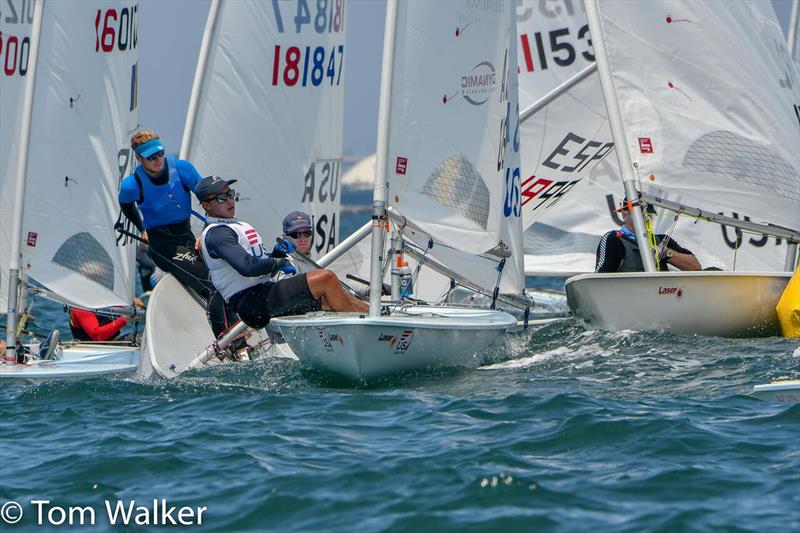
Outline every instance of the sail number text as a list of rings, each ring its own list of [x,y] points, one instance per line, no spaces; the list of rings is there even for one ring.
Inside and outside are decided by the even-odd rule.
[[[311,163],[304,179],[304,188],[301,202],[307,210],[312,212],[312,223],[314,235],[313,242],[316,253],[320,254],[325,253],[335,247],[337,240],[337,225],[336,216],[339,205],[338,196],[340,181],[341,159],[319,160]]]
[[[273,59],[272,86],[283,85],[289,87],[300,86],[305,87],[310,85],[315,87],[327,83],[331,86],[340,84],[344,55],[344,45],[333,46],[328,52],[325,47],[319,46],[315,47],[307,46],[303,48],[292,46],[282,49],[281,45],[275,45]]]
[[[30,47],[30,38],[26,35],[11,34],[7,31],[0,31],[0,73],[6,76],[25,76],[28,70]],[[0,22],[7,26],[12,24],[19,25],[27,25],[27,28],[19,28],[22,32],[29,33],[33,18],[34,0],[0,0]]]
[[[578,59],[582,58],[588,64],[594,62],[595,58],[589,33],[589,25],[585,25],[577,31],[577,40],[585,42],[585,50],[580,50],[578,44],[571,42],[570,28],[564,28],[553,30],[549,32],[521,33],[519,37],[522,51],[523,61],[520,66],[524,66],[525,71],[532,72],[539,70],[546,70],[554,65],[561,67],[567,67],[571,65]]]
[[[345,0],[320,0],[312,1],[310,5],[308,0],[297,0],[295,14],[291,16],[291,9],[281,9],[279,0],[271,0],[277,29],[279,33],[285,33],[284,23],[288,24],[290,28],[293,23],[295,33],[301,33],[304,25],[313,26],[316,33],[338,33],[344,30],[344,6]]]
[[[136,49],[138,42],[138,5],[134,5],[120,9],[97,10],[94,21],[95,35],[95,52],[110,53],[116,50],[123,51]]]
[[[27,36],[21,38],[15,35],[10,35],[0,32],[0,64],[2,64],[2,73],[6,76],[13,76],[17,74],[20,76],[25,76],[28,70],[30,47],[30,38]]]

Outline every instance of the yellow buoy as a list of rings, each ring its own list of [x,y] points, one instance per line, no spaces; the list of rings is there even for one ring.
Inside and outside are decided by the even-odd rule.
[[[782,333],[784,337],[800,338],[800,267],[794,273],[783,293],[776,307]]]

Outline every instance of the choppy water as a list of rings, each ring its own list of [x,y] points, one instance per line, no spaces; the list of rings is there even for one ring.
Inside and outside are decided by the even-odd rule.
[[[480,368],[414,373],[359,387],[300,367],[296,360],[276,359],[196,372],[172,382],[118,378],[0,388],[0,504],[11,499],[23,503],[22,528],[33,529],[38,519],[30,500],[45,499],[59,506],[89,506],[95,510],[95,529],[109,529],[104,500],[151,505],[153,498],[166,498],[170,506],[206,506],[202,526],[213,529],[293,531],[300,530],[368,531],[491,530],[645,531],[800,530],[800,406],[771,405],[749,396],[753,384],[800,375],[800,342],[787,339],[726,339],[647,333],[588,331],[572,319],[507,338]],[[41,333],[66,316],[55,306],[41,303],[34,328]]]

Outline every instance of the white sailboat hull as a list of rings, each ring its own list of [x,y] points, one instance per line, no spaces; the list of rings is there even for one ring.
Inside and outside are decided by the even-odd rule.
[[[787,380],[758,385],[754,386],[753,394],[757,397],[763,400],[774,403],[800,403],[800,380]]]
[[[197,356],[213,343],[215,339],[208,322],[205,310],[173,276],[168,274],[157,284],[150,298],[147,309],[147,320],[142,342],[142,355],[138,373],[143,377],[150,377],[154,374],[165,378],[172,379],[189,369]],[[252,357],[277,357],[296,358],[286,344],[270,344],[265,330],[250,333],[250,345],[258,345],[260,349],[253,351]],[[215,366],[223,363],[218,358],[213,357],[203,366]],[[226,359],[226,364],[231,362]]]
[[[594,273],[575,276],[566,280],[567,299],[571,312],[589,326],[613,331],[626,330],[666,330],[679,334],[731,337],[757,337],[779,335],[780,331],[775,307],[792,273],[702,271],[697,272],[615,273]]]
[[[475,366],[480,363],[479,354],[517,323],[514,317],[502,311],[428,306],[415,306],[389,316],[373,317],[346,313],[313,313],[308,315],[276,318],[271,322],[278,326],[290,347],[303,363],[353,380],[366,380],[403,371],[435,367]]]
[[[20,364],[8,363],[0,364],[0,383],[28,383],[52,380],[73,379],[134,373],[137,369],[139,364],[140,352],[138,347],[107,344],[78,344],[63,346],[60,360],[36,360],[28,364]]]
[[[148,378],[154,373],[167,378],[173,378],[188,368],[189,363],[201,352],[215,340],[207,319],[205,310],[172,275],[165,275],[155,287],[148,303],[145,331],[142,341],[142,359],[138,374]]]

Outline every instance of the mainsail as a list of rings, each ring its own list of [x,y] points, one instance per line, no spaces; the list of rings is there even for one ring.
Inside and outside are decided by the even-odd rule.
[[[509,66],[509,22],[498,23],[498,19],[508,19],[510,6],[503,3],[466,5],[401,3],[398,11],[396,48],[387,170],[389,178],[389,204],[444,242],[464,251],[483,253],[495,247],[500,241],[502,210],[495,208],[503,203],[503,190],[495,185],[502,182],[504,172],[503,161],[509,101],[506,73]]]
[[[596,9],[611,72],[612,99],[619,107],[625,144],[633,162],[627,180],[635,182],[636,188],[656,197],[728,215],[797,230],[800,226],[800,80],[771,6],[763,2],[650,1],[643,9],[632,9],[629,2],[611,0],[592,4]],[[750,263],[763,270],[783,269],[785,245],[758,235],[749,239],[759,250]],[[733,252],[724,257],[712,255],[712,261],[729,267]]]
[[[236,215],[253,224],[266,236],[281,234],[281,220],[289,211],[303,209],[314,218],[314,258],[334,247],[338,239],[343,115],[346,1],[340,0],[318,3],[297,0],[292,2],[222,1],[212,3],[185,130],[181,156],[191,161],[203,175],[215,174],[240,180],[234,187],[241,192]]]
[[[89,308],[132,304],[134,281],[133,246],[118,247],[113,227],[118,216],[117,193],[119,180],[130,170],[132,158],[126,145],[137,123],[138,4],[129,2],[87,1],[78,3],[48,2],[44,7],[32,113],[24,203],[14,208],[22,210],[22,272],[66,301]],[[6,81],[14,78],[5,76],[2,102],[6,105]],[[11,125],[5,122],[5,112],[2,126],[4,134]]]
[[[496,262],[484,272],[470,272],[476,255],[488,253],[496,258],[510,254],[504,265],[501,287],[502,292],[522,292],[521,222],[520,215],[518,111],[512,5],[508,3],[411,3],[399,3],[386,169],[388,180],[388,204],[437,242],[430,254],[448,266],[483,286],[494,287],[497,283]]]

